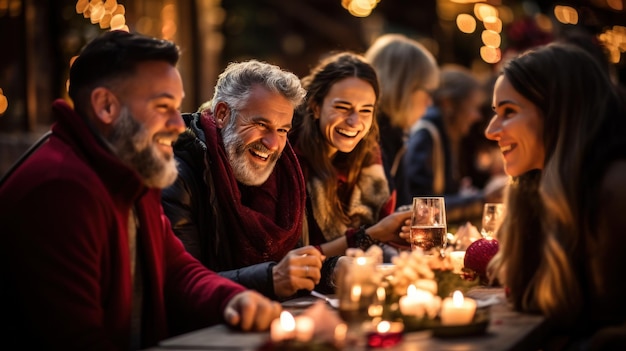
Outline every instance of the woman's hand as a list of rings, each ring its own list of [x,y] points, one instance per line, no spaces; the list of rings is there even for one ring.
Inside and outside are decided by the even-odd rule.
[[[407,246],[407,242],[410,226],[411,210],[407,211],[401,211],[395,212],[381,219],[378,223],[366,229],[366,234],[367,234],[374,239],[383,242],[403,246]]]

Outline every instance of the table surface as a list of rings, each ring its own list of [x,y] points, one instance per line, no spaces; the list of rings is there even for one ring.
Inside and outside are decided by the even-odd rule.
[[[503,290],[496,288],[481,288],[470,291],[467,295],[481,301],[490,301],[495,304],[490,306],[490,321],[486,333],[477,336],[446,338],[433,336],[430,330],[404,333],[402,342],[396,346],[383,349],[388,351],[435,350],[465,351],[480,350],[502,351],[507,350],[536,350],[540,348],[547,334],[545,320],[543,316],[519,313],[511,310],[505,301]],[[245,333],[231,329],[224,325],[218,325],[178,336],[162,341],[158,347],[147,349],[145,351],[176,350],[255,350],[269,340],[269,332]],[[283,303],[285,309],[298,311],[311,305],[315,300],[311,297],[305,297]],[[361,349],[360,345],[348,349]]]

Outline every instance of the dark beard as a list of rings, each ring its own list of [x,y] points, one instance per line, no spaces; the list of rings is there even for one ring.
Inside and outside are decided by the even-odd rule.
[[[112,145],[116,154],[120,159],[124,163],[135,170],[144,181],[146,186],[161,189],[170,185],[176,180],[177,172],[175,160],[169,155],[162,155],[155,147],[152,139],[143,125],[135,120],[126,107],[124,107],[118,119],[113,125],[112,130],[107,139]]]

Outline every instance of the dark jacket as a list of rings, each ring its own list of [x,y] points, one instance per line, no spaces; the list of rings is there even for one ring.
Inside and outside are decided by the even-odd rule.
[[[463,222],[471,219],[480,218],[484,201],[481,193],[473,195],[459,195],[461,181],[458,166],[453,163],[452,155],[449,142],[440,112],[436,107],[430,107],[422,118],[433,123],[438,130],[443,148],[444,161],[445,189],[443,194],[435,194],[433,187],[434,172],[433,167],[433,140],[429,132],[425,129],[420,129],[411,134],[407,143],[407,148],[404,158],[404,182],[402,191],[398,191],[398,205],[410,205],[414,196],[427,196],[432,195],[445,197],[447,217],[448,222]]]

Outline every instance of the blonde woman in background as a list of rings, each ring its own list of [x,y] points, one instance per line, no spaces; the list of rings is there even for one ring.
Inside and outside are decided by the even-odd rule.
[[[398,195],[397,205],[405,205],[410,203],[403,198],[407,192],[397,187],[404,183],[402,157],[405,151],[405,144],[410,128],[421,118],[432,103],[430,92],[437,88],[439,81],[439,69],[435,57],[420,43],[401,34],[386,34],[377,38],[364,55],[366,59],[375,69],[380,80],[381,94],[377,116],[380,134],[380,141],[383,157],[383,163],[392,195]]]

